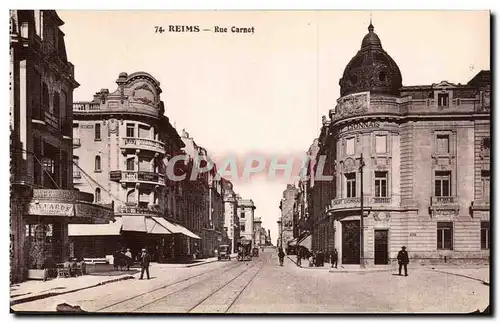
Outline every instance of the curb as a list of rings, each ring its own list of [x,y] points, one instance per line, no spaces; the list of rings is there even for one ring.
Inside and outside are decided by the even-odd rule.
[[[478,281],[487,286],[490,286],[490,283],[484,280],[477,278],[461,274],[453,273],[452,273],[445,271],[437,269],[432,268],[431,270],[442,273],[446,274],[451,275],[457,276],[474,280]]]
[[[219,261],[216,259],[214,260],[209,261],[193,264],[187,265],[183,267],[180,268],[189,268],[193,267],[200,266],[211,263]]]
[[[130,276],[126,276],[105,281],[96,284],[75,289],[61,292],[51,292],[32,296],[14,300],[11,301],[10,304],[12,306],[23,303],[34,301],[51,297],[56,296],[67,294],[84,290],[100,286],[107,284],[116,282],[130,279],[134,279],[134,277],[129,275]]]

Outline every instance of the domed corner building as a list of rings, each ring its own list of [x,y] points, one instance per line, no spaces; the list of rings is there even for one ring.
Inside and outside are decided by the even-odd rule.
[[[490,101],[491,71],[481,71],[465,85],[442,81],[428,85],[402,86],[402,76],[398,65],[382,47],[382,43],[371,22],[360,49],[347,65],[339,83],[341,95],[335,108],[330,111],[330,119],[324,118],[319,140],[320,151],[317,156],[326,155],[325,169],[332,169],[333,181],[315,181],[313,191],[314,207],[313,250],[330,252],[336,247],[340,264],[360,264],[360,218],[362,201],[364,213],[364,264],[369,265],[386,265],[396,261],[397,253],[405,245],[413,262],[448,261],[483,261],[489,259],[490,236]]]

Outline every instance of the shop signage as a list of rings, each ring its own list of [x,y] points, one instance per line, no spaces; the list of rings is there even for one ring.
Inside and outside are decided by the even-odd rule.
[[[365,122],[360,122],[346,126],[345,131],[358,130],[358,129],[375,128],[380,128],[381,126],[381,122],[377,121],[363,121]]]
[[[113,181],[117,181],[121,180],[122,176],[122,172],[120,171],[111,171],[109,175],[110,175],[110,180]]]
[[[65,203],[30,203],[28,213],[30,215],[53,216],[74,216],[74,205]]]
[[[93,218],[110,219],[113,217],[113,210],[102,207],[100,207],[96,205],[80,203],[76,205],[76,216],[79,217]]]

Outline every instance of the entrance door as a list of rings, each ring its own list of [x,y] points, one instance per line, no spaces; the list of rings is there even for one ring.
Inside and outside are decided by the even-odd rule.
[[[388,230],[375,230],[375,244],[374,248],[375,252],[375,265],[387,265],[388,263]]]
[[[342,264],[360,264],[360,221],[356,220],[352,220],[350,221],[342,221]]]

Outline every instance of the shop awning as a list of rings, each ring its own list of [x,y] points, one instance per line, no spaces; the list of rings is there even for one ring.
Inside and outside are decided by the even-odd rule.
[[[146,225],[146,221],[145,216],[129,216],[123,215],[122,218],[123,225],[122,228],[123,231],[144,232],[144,233],[148,232]]]
[[[111,222],[106,224],[68,224],[68,236],[115,236],[119,235],[122,227],[122,221],[121,217],[116,217],[115,222]]]
[[[159,234],[168,235],[174,233],[161,223],[162,218],[160,217],[155,217],[149,218],[145,218],[146,223],[147,233],[154,234]]]
[[[164,218],[158,217],[153,218],[157,221],[170,231],[175,234],[182,234],[191,238],[196,239],[201,239],[200,237],[181,225],[172,223],[167,220]]]
[[[310,235],[308,235],[302,239],[298,242],[298,245],[307,248],[308,250],[312,250],[312,236]]]
[[[297,244],[297,238],[294,238],[294,239],[288,242],[287,244],[290,246],[296,246]]]

